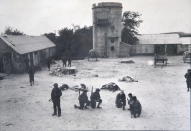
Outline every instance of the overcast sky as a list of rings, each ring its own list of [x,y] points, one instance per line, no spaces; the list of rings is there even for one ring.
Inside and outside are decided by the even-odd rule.
[[[26,34],[33,35],[39,35],[45,33],[58,31],[60,29],[66,27],[72,28],[72,24],[79,25],[82,27],[85,25],[89,26],[92,25],[92,3],[105,2],[109,1],[112,2],[121,2],[123,5],[123,12],[128,10],[133,11],[137,11],[142,14],[142,18],[144,22],[141,25],[139,29],[142,34],[160,33],[167,32],[173,32],[178,31],[187,32],[191,32],[191,0],[103,0],[43,0],[0,0],[0,32],[3,32],[7,26],[10,26],[18,29],[22,31]]]

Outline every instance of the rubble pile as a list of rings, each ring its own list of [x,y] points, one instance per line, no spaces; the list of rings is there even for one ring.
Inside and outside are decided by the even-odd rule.
[[[49,74],[54,76],[58,76],[61,77],[65,75],[77,74],[76,73],[77,71],[75,67],[62,67],[58,66],[53,68],[52,69]]]
[[[130,64],[135,63],[133,60],[129,60],[125,61],[121,61],[120,63]]]

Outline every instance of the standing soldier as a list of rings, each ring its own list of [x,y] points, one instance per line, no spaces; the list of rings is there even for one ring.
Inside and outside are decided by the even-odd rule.
[[[65,56],[63,56],[62,59],[63,67],[66,67],[67,60]]]
[[[100,105],[102,102],[102,100],[99,93],[100,91],[100,89],[96,89],[96,90],[93,94],[92,92],[91,99],[91,103],[92,105],[96,105],[96,102],[98,102],[97,108],[101,108]],[[95,106],[91,107],[94,108],[95,108]]]
[[[28,70],[30,84],[31,86],[34,85],[34,69],[31,65],[31,67],[29,67],[29,72]]]
[[[59,87],[58,89],[58,84],[56,83],[55,82],[54,87],[52,90],[51,95],[51,99],[53,103],[54,113],[53,112],[52,116],[57,115],[58,112],[58,117],[62,116],[61,115],[60,99],[60,98],[62,95],[61,89]]]
[[[51,59],[52,58],[48,58],[47,61],[47,66],[49,71],[50,71]]]
[[[71,57],[68,57],[68,67],[71,67]]]
[[[191,88],[191,69],[188,69],[187,73],[185,75],[187,86],[187,90],[189,93],[189,89]]]

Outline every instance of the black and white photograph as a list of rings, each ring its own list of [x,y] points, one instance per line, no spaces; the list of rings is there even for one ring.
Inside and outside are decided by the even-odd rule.
[[[167,130],[191,131],[191,89],[191,0],[0,0],[0,131],[53,131],[76,130],[156,130]]]

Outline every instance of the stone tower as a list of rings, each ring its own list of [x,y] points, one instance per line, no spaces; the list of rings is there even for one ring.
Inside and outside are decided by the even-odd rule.
[[[122,14],[122,5],[121,3],[107,2],[101,2],[103,3],[93,4],[92,11],[93,9],[93,49],[98,53],[99,57],[117,57],[119,56],[119,52],[121,39],[121,32],[122,26],[121,22]]]

